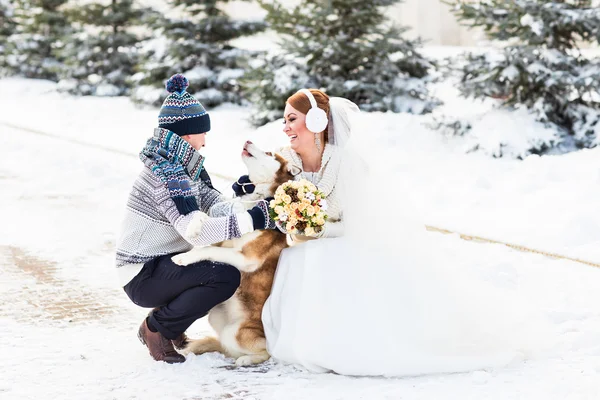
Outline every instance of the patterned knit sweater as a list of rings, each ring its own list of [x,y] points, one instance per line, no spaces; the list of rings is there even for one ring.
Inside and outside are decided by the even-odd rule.
[[[328,216],[328,220],[322,237],[337,237],[343,235],[342,212],[342,203],[336,186],[341,164],[341,155],[338,148],[332,145],[326,144],[323,152],[320,169],[316,174],[315,179],[311,179],[310,173],[305,172],[303,167],[302,160],[298,154],[289,147],[284,147],[278,151],[288,162],[300,168],[302,172],[294,178],[298,180],[303,178],[308,180],[315,184],[319,190],[325,194],[328,206],[327,212]]]
[[[192,240],[185,239],[187,227],[194,217],[198,217],[199,211],[195,211],[185,215],[180,214],[164,184],[145,166],[134,184],[128,199],[125,215],[117,245],[116,264],[120,282],[123,287],[142,269],[144,263],[159,256],[172,253],[189,251],[193,246],[205,246],[238,237],[253,230],[252,219],[245,210],[234,214],[234,203],[224,204],[225,198],[217,191],[202,181],[190,182],[192,191],[197,200],[201,212],[207,213],[210,217],[204,224],[200,235]],[[217,216],[214,210],[220,210]]]

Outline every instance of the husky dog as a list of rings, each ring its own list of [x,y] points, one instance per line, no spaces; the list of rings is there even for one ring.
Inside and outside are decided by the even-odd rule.
[[[241,284],[233,296],[229,299],[213,308],[209,313],[209,322],[219,337],[207,337],[191,341],[185,350],[197,354],[216,351],[236,359],[236,365],[243,366],[260,363],[269,359],[261,317],[263,306],[270,294],[274,276],[281,251],[287,247],[286,235],[276,230],[258,230],[246,234],[239,238],[206,247],[196,247],[188,252],[174,256],[173,261],[180,265],[186,265],[203,260],[210,260],[229,264],[238,268],[241,273]],[[245,144],[242,156],[251,180],[255,185],[255,191],[239,198],[242,203],[272,197],[278,187],[300,173],[299,168],[291,165],[280,155],[262,151],[250,141]],[[192,222],[188,228],[187,235],[193,235],[202,228],[202,220],[198,219],[196,223]]]

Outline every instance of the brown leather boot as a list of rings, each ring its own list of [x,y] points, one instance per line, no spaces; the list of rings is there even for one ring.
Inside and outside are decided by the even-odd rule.
[[[181,363],[185,361],[185,357],[182,355],[176,352],[170,340],[166,338],[159,332],[152,332],[148,327],[145,318],[138,332],[138,337],[141,342],[148,347],[150,355],[157,361],[164,361],[168,363]]]
[[[177,350],[183,350],[189,344],[189,340],[185,333],[183,333],[175,339],[171,341],[174,346]]]
[[[183,333],[175,339],[171,341],[176,349],[179,350],[183,350],[188,345],[189,341],[189,340],[185,333]],[[157,311],[161,308],[157,307],[153,308],[148,314],[148,318],[149,317],[151,316],[153,312]]]

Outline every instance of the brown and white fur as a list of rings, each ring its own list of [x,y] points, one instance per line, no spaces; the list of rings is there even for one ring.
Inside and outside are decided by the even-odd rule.
[[[209,322],[219,337],[207,337],[191,341],[185,350],[197,354],[216,351],[236,359],[236,365],[240,366],[256,364],[268,360],[270,356],[267,351],[264,330],[261,319],[262,309],[270,293],[280,253],[287,245],[286,235],[276,230],[258,230],[246,234],[237,239],[229,240],[209,247],[197,247],[188,252],[173,257],[173,261],[180,265],[186,265],[203,260],[211,260],[233,265],[241,271],[241,283],[234,295],[229,299],[213,308],[209,313]],[[299,171],[297,167],[290,165],[281,155],[266,153],[250,142],[246,142],[242,156],[251,180],[255,185],[255,191],[251,194],[240,197],[240,201],[248,201],[252,207],[251,201],[273,196],[278,186],[292,179]],[[202,227],[188,227],[188,235],[192,231]]]

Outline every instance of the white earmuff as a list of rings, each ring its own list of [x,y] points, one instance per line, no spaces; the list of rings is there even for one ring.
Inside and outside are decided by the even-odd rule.
[[[311,107],[306,116],[306,126],[308,130],[314,133],[319,133],[325,130],[327,126],[328,122],[328,118],[326,113],[323,109],[319,108],[315,99],[312,93],[307,89],[301,89],[300,92],[304,93],[310,101]]]

